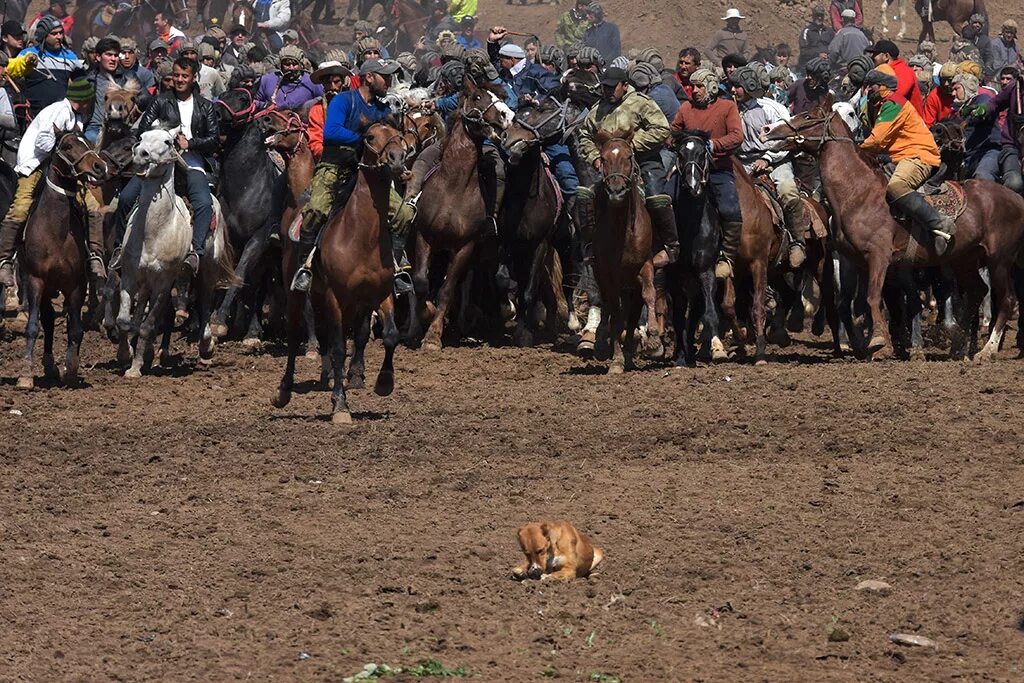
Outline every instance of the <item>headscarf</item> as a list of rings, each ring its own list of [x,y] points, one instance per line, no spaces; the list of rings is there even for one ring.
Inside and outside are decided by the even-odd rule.
[[[690,77],[691,84],[704,86],[706,93],[705,98],[699,101],[700,104],[709,104],[717,98],[719,90],[720,82],[718,77],[715,72],[705,68],[699,68]]]

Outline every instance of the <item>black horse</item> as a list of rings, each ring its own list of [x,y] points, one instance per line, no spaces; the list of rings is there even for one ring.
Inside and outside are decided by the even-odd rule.
[[[717,213],[707,196],[706,188],[711,162],[711,154],[708,144],[708,135],[702,131],[682,131],[674,136],[676,151],[676,171],[673,186],[674,207],[680,236],[680,260],[666,270],[667,288],[672,300],[672,315],[676,344],[675,365],[693,367],[696,363],[696,331],[698,322],[703,322],[703,335],[711,340],[711,353],[714,360],[725,359],[725,351],[718,337],[719,327],[714,269],[719,251],[720,231]]]

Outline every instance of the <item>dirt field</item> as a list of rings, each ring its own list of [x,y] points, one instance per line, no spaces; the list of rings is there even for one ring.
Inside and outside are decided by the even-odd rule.
[[[1020,446],[1021,364],[829,362],[818,346],[795,345],[766,369],[734,363],[682,372],[656,367],[619,378],[553,349],[455,348],[434,354],[399,349],[397,392],[386,400],[364,390],[350,394],[358,424],[346,430],[325,421],[329,395],[309,390],[280,412],[268,402],[284,362],[275,349],[252,354],[238,345],[221,346],[211,370],[193,370],[189,349],[179,369],[129,382],[113,373],[113,348],[93,332],[85,339],[86,386],[16,391],[11,364],[22,340],[7,330],[2,345],[0,493],[0,680],[340,680],[372,662],[405,667],[432,658],[477,680],[663,681],[698,680],[1021,680],[1024,462]],[[509,580],[509,569],[519,558],[514,532],[524,522],[546,518],[571,519],[605,549],[608,559],[594,578],[557,585]],[[887,641],[894,630],[932,638],[938,649],[900,647]],[[854,590],[866,578],[891,584],[889,596]],[[303,360],[301,378],[315,378],[314,362]]]

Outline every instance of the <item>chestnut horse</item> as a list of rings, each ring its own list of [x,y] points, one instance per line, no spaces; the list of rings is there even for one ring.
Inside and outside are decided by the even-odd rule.
[[[385,123],[375,123],[366,130],[359,174],[353,193],[344,208],[330,217],[320,239],[313,287],[310,294],[316,316],[323,319],[322,348],[329,350],[334,379],[332,423],[351,424],[352,418],[347,401],[343,375],[346,356],[346,336],[354,336],[354,347],[348,374],[349,388],[362,388],[364,379],[364,351],[370,335],[370,315],[378,309],[382,325],[385,357],[373,390],[383,397],[392,393],[394,383],[393,357],[398,340],[392,292],[394,275],[391,237],[388,228],[389,199],[392,179],[403,172],[410,148],[401,131]],[[286,369],[273,401],[274,407],[283,408],[289,403],[293,387],[296,357],[302,338],[304,295],[290,290],[288,294],[288,357]],[[296,266],[293,258],[284,263],[284,281],[290,282]]]
[[[455,291],[467,269],[485,217],[485,208],[480,188],[478,167],[483,141],[494,139],[510,125],[514,115],[501,98],[505,93],[501,87],[488,84],[478,86],[468,76],[464,81],[459,107],[449,118],[449,130],[442,144],[440,163],[423,183],[415,222],[416,238],[413,279],[419,310],[411,322],[410,337],[417,337],[419,319],[427,317],[428,276],[432,257],[438,252],[450,252],[451,256],[444,282],[439,291],[432,320],[422,342],[423,349],[437,349],[441,347],[446,316]]]
[[[986,17],[989,17],[983,0],[924,0],[930,3],[931,15],[921,17],[922,25],[917,44],[925,40],[935,41],[934,22],[946,21],[957,35],[961,35],[971,16],[976,13]]]
[[[87,213],[78,198],[80,182],[99,182],[108,174],[107,165],[78,131],[61,133],[54,131],[58,136],[32,210],[27,222],[19,262],[25,281],[28,318],[24,364],[17,384],[19,388],[31,389],[34,384],[34,350],[41,318],[44,334],[43,370],[47,377],[56,378],[61,375],[53,359],[53,343],[55,314],[52,301],[58,294],[62,295],[67,322],[68,343],[63,378],[66,385],[73,385],[77,381],[80,345],[83,337],[82,309],[87,291],[85,260],[83,245],[87,231]]]
[[[594,207],[595,223],[592,244],[594,272],[603,304],[602,313],[608,315],[609,323],[608,330],[612,352],[608,374],[620,374],[633,367],[635,335],[643,304],[647,306],[649,338],[661,339],[660,323],[656,314],[656,293],[653,280],[652,225],[639,184],[639,166],[635,160],[631,143],[633,131],[607,131],[597,130],[596,139],[600,149],[600,166],[601,180],[594,189]]]
[[[819,157],[822,183],[838,227],[837,248],[849,255],[867,276],[867,301],[872,318],[873,334],[868,346],[876,358],[890,358],[894,352],[881,307],[882,288],[890,265],[917,267],[942,264],[953,270],[963,297],[956,318],[961,332],[968,329],[987,288],[978,271],[983,266],[988,267],[994,305],[997,310],[988,341],[977,357],[981,359],[993,359],[999,348],[1015,299],[1010,273],[1024,238],[1024,199],[997,183],[974,179],[963,184],[966,197],[965,211],[957,218],[954,240],[942,258],[936,255],[929,239],[923,244],[891,215],[885,197],[886,178],[860,151],[843,120],[829,109],[820,107],[774,126],[766,135],[767,140],[776,141],[779,149],[800,150]],[[967,354],[973,350],[975,339],[961,339],[961,344],[968,342]]]

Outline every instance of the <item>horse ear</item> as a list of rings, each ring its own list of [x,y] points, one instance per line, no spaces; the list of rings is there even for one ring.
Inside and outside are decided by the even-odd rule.
[[[596,131],[595,138],[599,145],[602,145],[610,139],[611,139],[611,135],[609,131],[600,128]]]

